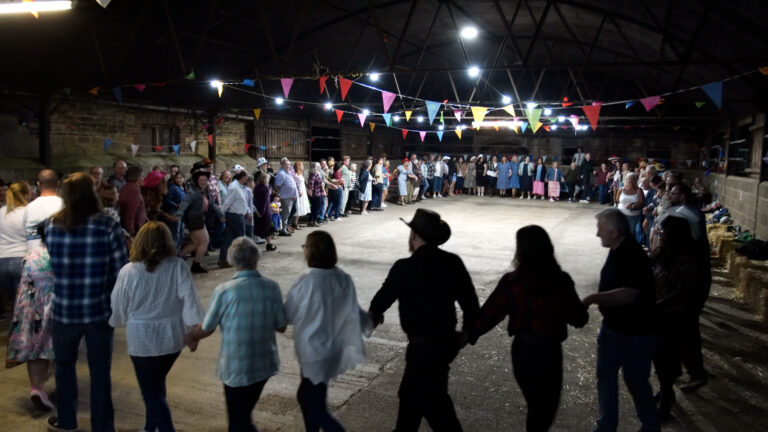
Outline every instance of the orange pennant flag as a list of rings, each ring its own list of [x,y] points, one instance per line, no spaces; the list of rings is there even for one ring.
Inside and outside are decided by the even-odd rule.
[[[99,87],[97,86],[88,91],[88,93],[95,95],[97,95],[99,90]]]
[[[259,120],[260,118],[261,113],[262,109],[258,108],[259,109],[253,109],[253,113],[256,120]]]
[[[760,73],[764,75],[768,75],[768,66],[765,66],[758,69]]]
[[[370,131],[373,132],[376,125],[375,123],[371,122],[369,122]]]
[[[209,146],[212,146],[213,144],[213,135],[209,135],[211,134],[207,135],[207,140],[209,144]]]

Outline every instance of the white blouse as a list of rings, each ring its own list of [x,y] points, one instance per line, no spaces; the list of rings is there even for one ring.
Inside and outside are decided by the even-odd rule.
[[[366,361],[362,338],[363,333],[369,337],[373,326],[369,315],[358,305],[354,284],[351,277],[340,268],[329,269],[311,268],[300,276],[288,293],[285,304],[285,310],[288,322],[294,326],[294,343],[303,376],[311,380],[313,384],[326,383],[362,362]]]
[[[7,206],[2,206],[0,209],[0,258],[20,258],[25,256],[27,238],[23,223],[24,207],[17,207],[10,212],[6,213]]]
[[[190,270],[182,258],[175,257],[167,257],[151,273],[146,270],[144,263],[128,263],[119,272],[116,283],[111,295],[112,315],[108,323],[113,327],[127,326],[127,342],[129,355],[141,357],[159,356],[178,352],[183,348],[183,337],[188,328],[202,322],[204,312],[196,292]]]

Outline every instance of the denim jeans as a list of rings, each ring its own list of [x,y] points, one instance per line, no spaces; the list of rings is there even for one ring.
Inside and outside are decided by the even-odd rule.
[[[278,230],[282,231],[286,230],[288,225],[290,225],[290,216],[294,206],[296,202],[296,198],[281,198],[282,203],[281,210],[282,225]]]
[[[326,400],[327,394],[327,383],[314,384],[308,379],[303,377],[297,393],[297,398],[304,418],[305,428],[307,432],[318,432],[322,429],[325,432],[343,432],[344,430],[340,423],[336,419],[332,417],[328,411]]]
[[[608,186],[606,185],[600,185],[598,186],[599,190],[599,203],[603,205],[606,201],[605,199],[607,195]]]
[[[651,365],[656,343],[656,334],[651,334],[630,336],[621,334],[607,329],[603,323],[598,337],[597,360],[597,370],[599,413],[595,432],[613,432],[617,430],[618,422],[618,373],[621,368],[624,380],[634,403],[637,415],[642,425],[643,430],[652,431],[660,430],[658,412],[653,399],[652,390],[648,380],[650,375]]]
[[[381,208],[383,192],[383,185],[380,183],[373,185],[372,192],[372,197],[371,208],[374,209]]]
[[[184,234],[184,230],[185,226],[180,217],[177,222],[168,222],[167,225],[171,232],[177,251],[181,251],[181,246]]]
[[[149,357],[139,357],[131,356],[138,383],[144,400],[146,416],[144,431],[175,432],[170,411],[166,399],[166,377],[181,352],[171,354]]]
[[[442,185],[443,183],[443,178],[440,176],[436,175],[433,179],[433,187],[434,185],[433,191],[433,195],[436,195],[441,194]]]
[[[222,243],[219,256],[219,262],[227,261],[227,252],[234,239],[245,235],[245,215],[227,212],[225,215],[226,217],[226,231]]]
[[[323,201],[324,196],[311,196],[310,199],[310,208],[311,210],[309,218],[309,223],[316,222],[322,219],[322,211],[324,206]]]
[[[11,257],[7,258],[0,258],[0,314],[3,313],[4,302],[6,298],[10,301],[13,301],[16,295],[20,281],[22,270],[23,257]],[[13,310],[9,311],[12,315]]]
[[[419,198],[425,198],[425,193],[429,192],[430,183],[429,179],[425,177],[421,186],[420,187]]]
[[[253,424],[251,419],[251,415],[254,408],[260,397],[267,380],[263,380],[246,386],[238,387],[232,387],[224,385],[226,404],[229,423],[228,432],[256,432],[257,430]]]
[[[76,363],[81,339],[85,337],[91,384],[90,394],[91,428],[92,432],[114,432],[114,413],[111,394],[111,365],[114,329],[105,321],[86,324],[64,324],[54,320],[52,328],[52,336],[55,359],[55,377],[57,392],[57,406],[58,426],[64,429],[77,429],[77,419],[78,390],[76,372]]]
[[[639,242],[637,243],[643,244],[642,231],[642,226],[643,216],[641,213],[640,215],[626,216],[628,221],[630,230],[630,234]]]
[[[338,189],[334,190],[329,190],[328,193],[329,204],[328,217],[337,219],[340,215],[341,211],[342,199],[342,189]]]

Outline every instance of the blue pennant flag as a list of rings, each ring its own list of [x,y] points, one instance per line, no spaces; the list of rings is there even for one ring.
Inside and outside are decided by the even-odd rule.
[[[722,103],[722,81],[714,82],[701,86],[701,88],[720,110]]]
[[[437,113],[442,103],[438,102],[432,101],[427,100],[426,103],[427,110],[430,124],[432,124]]]
[[[242,81],[242,85],[243,84],[250,87],[254,87],[255,83],[254,80],[249,79],[245,79]]]
[[[635,104],[636,104],[636,101],[630,101],[625,103],[625,109],[628,109]]]
[[[391,114],[387,113],[381,115],[384,118],[385,122],[388,127],[391,127]]]
[[[177,145],[172,145],[172,148],[176,155],[179,156],[180,146],[180,144],[175,144]]]
[[[265,150],[268,148],[265,146],[259,146],[259,149],[261,150]]]
[[[122,91],[123,90],[119,87],[116,87],[112,89],[112,91],[117,100],[119,104],[123,104]]]
[[[104,139],[104,143],[103,147],[104,151],[107,151],[108,149],[112,144],[112,140],[110,139]]]
[[[441,131],[437,131],[436,133],[438,137],[440,142],[442,141],[443,133],[445,132]]]
[[[528,122],[522,122],[521,127],[521,133],[524,133],[526,129],[528,126]]]

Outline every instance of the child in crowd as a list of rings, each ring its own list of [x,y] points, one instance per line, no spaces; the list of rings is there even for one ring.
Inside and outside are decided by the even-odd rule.
[[[271,219],[273,227],[273,238],[277,238],[275,234],[279,231],[282,225],[281,212],[281,205],[280,196],[276,194],[272,194],[270,207],[271,209]]]
[[[117,189],[114,185],[108,184],[104,184],[99,191],[99,197],[105,212],[117,222],[120,223],[120,219],[119,208],[117,204],[119,196]]]

